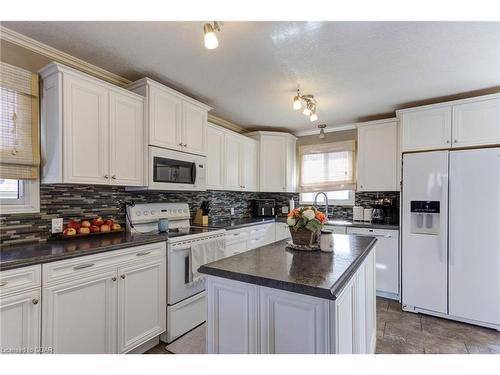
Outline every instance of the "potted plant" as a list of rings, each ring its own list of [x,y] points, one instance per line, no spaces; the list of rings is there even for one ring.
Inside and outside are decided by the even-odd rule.
[[[314,207],[308,207],[303,207],[294,209],[288,214],[287,223],[289,227],[293,243],[296,245],[305,245],[310,246],[316,243],[319,235],[323,226],[328,221],[325,215]]]

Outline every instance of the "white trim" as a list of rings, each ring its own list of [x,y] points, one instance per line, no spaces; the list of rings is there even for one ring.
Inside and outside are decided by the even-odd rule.
[[[286,136],[292,139],[296,140],[297,138],[295,135],[287,132],[271,131],[251,131],[253,132],[244,133],[244,135],[249,137],[267,135]]]
[[[117,85],[124,86],[132,81],[120,76],[61,51],[21,34],[0,25],[0,39],[22,47],[26,49],[37,53],[61,63],[65,64],[82,71]]]
[[[34,213],[40,213],[40,184],[39,180],[23,180],[23,188],[24,200],[22,204],[0,204],[0,212],[3,214],[11,214]]]
[[[338,131],[352,130],[364,126],[374,125],[387,123],[392,122],[399,121],[397,117],[392,117],[390,118],[363,122],[343,124],[339,125],[334,125],[328,126],[324,129],[325,133],[337,132]],[[295,136],[299,137],[311,135],[319,135],[319,128],[311,128],[313,129],[301,130],[294,133]]]

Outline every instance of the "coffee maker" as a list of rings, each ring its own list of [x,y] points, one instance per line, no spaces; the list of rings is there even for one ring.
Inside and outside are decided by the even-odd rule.
[[[257,217],[271,217],[275,216],[275,200],[271,199],[255,199],[253,202],[253,206],[254,216]]]
[[[399,206],[397,198],[390,198],[384,197],[374,200],[373,205],[372,222],[376,223],[394,225],[399,225]]]

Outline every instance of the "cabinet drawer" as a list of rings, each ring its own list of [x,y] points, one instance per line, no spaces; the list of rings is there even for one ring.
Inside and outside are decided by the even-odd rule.
[[[337,234],[346,234],[346,227],[342,226],[330,226],[326,225],[325,228],[326,229],[332,231],[332,233]]]
[[[250,232],[250,237],[252,238],[256,238],[261,237],[264,235],[265,235],[270,232],[273,225],[274,224],[262,224],[264,225],[260,225],[254,226],[249,228]]]
[[[347,228],[347,234],[361,235],[378,237],[393,238],[397,238],[398,236],[398,230],[375,229],[365,228]]]
[[[43,265],[43,280],[44,284],[57,282],[77,277],[95,270],[110,267],[114,267],[119,264],[140,261],[147,259],[157,258],[166,256],[166,244],[163,242],[159,243],[151,244],[141,246],[133,247],[121,250],[107,252],[100,254],[79,257],[72,259],[59,261]]]
[[[0,293],[2,296],[8,294],[39,287],[41,284],[41,265],[24,267],[3,271],[0,272]]]
[[[237,230],[232,230],[226,231],[225,235],[226,245],[231,244],[237,242],[245,241],[247,240],[249,236],[249,232],[245,229],[235,229]]]
[[[226,243],[225,256],[227,257],[241,253],[246,252],[248,249],[246,240],[238,242],[236,242],[229,244]]]

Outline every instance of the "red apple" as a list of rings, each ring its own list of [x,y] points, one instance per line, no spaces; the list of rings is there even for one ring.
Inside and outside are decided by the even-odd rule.
[[[103,232],[110,232],[111,229],[110,226],[109,226],[105,224],[104,224],[100,226],[100,231]]]
[[[77,234],[76,229],[71,227],[68,227],[70,228],[66,228],[63,232],[63,235],[68,236],[73,236]]]
[[[110,226],[111,228],[113,224],[113,220],[109,219],[105,220],[104,219],[104,224]]]
[[[104,222],[102,218],[100,217],[95,218],[92,222],[93,226],[94,225],[100,226],[104,224]]]
[[[72,220],[71,219],[67,225],[67,228],[75,228],[73,229],[77,230],[79,229],[81,225],[79,221]]]
[[[91,224],[90,221],[86,220],[85,220],[81,222],[81,227],[83,227],[90,228]]]
[[[100,227],[95,225],[91,225],[90,227],[90,231],[91,233],[98,232],[100,231]]]
[[[112,224],[111,229],[112,230],[114,231],[119,230],[121,229],[121,225],[117,223],[113,223],[115,224]]]
[[[90,229],[87,227],[80,227],[78,231],[79,234],[88,234],[90,233]]]

